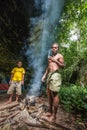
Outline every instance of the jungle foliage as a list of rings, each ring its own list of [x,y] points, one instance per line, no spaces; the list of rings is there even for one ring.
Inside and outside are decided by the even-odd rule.
[[[60,52],[64,55],[65,63],[65,69],[61,71],[63,79],[63,85],[60,90],[59,94],[60,98],[60,101],[63,106],[63,108],[69,112],[75,112],[75,114],[79,113],[87,117],[87,108],[87,15],[86,17],[87,11],[87,1],[85,0],[68,0],[70,1],[66,1],[62,15],[62,16],[56,29],[57,30],[57,34],[56,37],[58,42],[60,46]]]
[[[64,109],[68,111],[68,112],[73,111],[77,113],[78,112],[83,112],[83,114],[87,112],[87,88],[86,88],[79,86],[73,85],[68,86],[70,87],[64,87],[66,86],[61,87],[59,95],[60,95],[60,100],[63,105],[64,105]]]
[[[76,83],[82,86],[86,86],[87,84],[87,15],[86,17],[87,11],[87,1],[85,0],[68,0],[70,1],[66,1],[65,4],[62,16],[56,29],[58,33],[57,34],[57,40],[61,47],[61,52],[64,56],[66,66],[63,72],[63,82],[67,84],[68,83]]]

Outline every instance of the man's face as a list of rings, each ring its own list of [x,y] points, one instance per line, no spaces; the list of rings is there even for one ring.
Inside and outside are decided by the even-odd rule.
[[[20,60],[17,64],[18,67],[22,67],[22,62]]]
[[[52,51],[54,55],[57,54],[58,49],[58,45],[54,44],[52,47]]]

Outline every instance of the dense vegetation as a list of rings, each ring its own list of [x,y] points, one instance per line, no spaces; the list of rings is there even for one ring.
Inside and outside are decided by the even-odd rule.
[[[84,88],[80,86],[75,85],[71,85],[68,87],[64,86],[61,88],[60,93],[59,92],[61,102],[63,105],[64,109],[68,111],[68,112],[72,112],[70,111],[77,113],[81,112],[84,116],[85,118],[87,116],[86,112],[87,114],[87,88]]]
[[[87,16],[86,18],[87,10],[87,2],[84,0],[72,0],[74,1],[71,0],[67,1],[66,1],[63,12],[62,18],[60,20],[59,24],[57,28],[58,33],[57,34],[57,40],[60,44],[61,52],[64,56],[66,64],[66,66],[63,73],[63,77],[64,83],[76,83],[82,86],[86,86],[87,84]]]
[[[83,114],[86,113],[87,113],[87,16],[86,18],[87,10],[87,2],[84,0],[72,0],[74,1],[70,0],[68,1],[66,1],[66,3],[64,7],[62,18],[60,20],[59,24],[56,29],[58,32],[56,38],[57,36],[57,40],[59,44],[60,43],[61,52],[64,56],[66,65],[65,69],[62,71],[63,81],[64,84],[60,91],[60,99],[63,106],[67,111],[73,111],[77,113],[79,112],[85,116],[86,118],[87,114]]]

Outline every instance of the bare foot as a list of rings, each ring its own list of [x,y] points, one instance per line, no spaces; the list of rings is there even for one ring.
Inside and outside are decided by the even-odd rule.
[[[56,116],[54,115],[52,115],[49,120],[51,122],[55,122],[56,120]]]
[[[42,119],[49,121],[49,118],[51,117],[43,116]]]
[[[51,117],[52,115],[52,113],[48,112],[46,114],[47,117]]]
[[[44,119],[50,122],[50,123],[53,122],[55,123],[56,121],[56,116],[51,114],[51,116],[50,117],[46,116],[45,116],[41,119]]]

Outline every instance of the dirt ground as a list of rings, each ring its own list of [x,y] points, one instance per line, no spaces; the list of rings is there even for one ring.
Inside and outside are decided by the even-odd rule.
[[[59,105],[57,114],[57,118],[56,123],[63,125],[61,126],[65,126],[65,127],[70,129],[71,130],[87,130],[87,121],[83,122],[81,119],[80,115],[76,115],[71,113],[66,112],[61,105]],[[2,106],[8,99],[8,97],[6,93],[2,94],[0,94],[0,106]],[[20,100],[24,98],[25,97],[25,93],[21,98]]]

